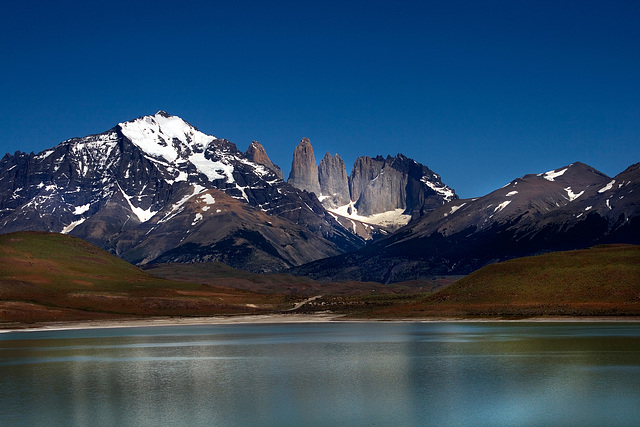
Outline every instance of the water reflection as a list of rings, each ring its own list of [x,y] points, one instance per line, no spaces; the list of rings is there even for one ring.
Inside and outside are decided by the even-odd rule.
[[[633,425],[640,415],[640,324],[493,324],[347,323],[343,324],[197,326],[16,334],[0,334],[0,425],[475,425]]]

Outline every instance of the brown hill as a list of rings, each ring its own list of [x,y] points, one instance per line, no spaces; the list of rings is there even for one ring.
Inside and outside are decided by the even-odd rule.
[[[140,269],[81,239],[66,235],[42,232],[19,232],[0,235],[0,323],[90,319],[111,317],[172,315],[189,316],[268,312],[288,306],[281,295],[268,295],[223,287],[162,279]]]
[[[558,252],[537,256],[520,258],[489,265],[426,297],[376,312],[376,316],[388,317],[457,316],[596,316],[640,316],[640,245],[605,245],[582,250]]]

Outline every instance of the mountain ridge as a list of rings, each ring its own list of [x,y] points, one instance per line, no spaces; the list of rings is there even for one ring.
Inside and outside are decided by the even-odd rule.
[[[377,280],[387,283],[424,278],[433,275],[467,274],[488,264],[513,258],[561,250],[579,249],[602,243],[640,243],[640,182],[637,165],[633,165],[612,179],[587,165],[578,162],[542,174],[528,174],[489,194],[479,198],[455,200],[414,221],[396,232],[354,252],[329,258],[293,268],[290,272],[321,280]]]

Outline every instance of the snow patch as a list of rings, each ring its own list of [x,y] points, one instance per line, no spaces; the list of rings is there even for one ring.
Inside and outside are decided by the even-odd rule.
[[[263,165],[252,162],[246,159],[240,158],[236,160],[238,160],[242,163],[252,167],[255,173],[262,178],[269,175],[274,173],[274,172],[270,170],[270,169]]]
[[[189,161],[195,166],[199,172],[207,176],[208,180],[212,182],[213,181],[226,178],[226,182],[231,183],[235,182],[232,174],[234,170],[233,166],[220,162],[216,162],[205,158],[204,153],[194,153],[189,157]]]
[[[507,192],[506,197],[508,197],[513,196],[519,193],[517,192],[519,191],[512,191],[508,193]]]
[[[584,190],[579,193],[575,194],[572,190],[571,187],[564,188],[565,192],[566,191],[569,198],[569,201],[572,201],[578,198],[583,194],[584,194]]]
[[[36,160],[42,160],[46,158],[51,155],[54,151],[55,150],[46,150],[41,153],[34,158]]]
[[[431,182],[426,175],[420,179],[425,184],[435,192],[440,195],[444,198],[445,202],[449,202],[454,199],[455,194],[453,190],[449,187],[444,184]]]
[[[208,193],[201,196],[200,197],[201,200],[208,205],[216,204],[215,203],[215,198],[208,194]]]
[[[598,189],[598,193],[602,193],[604,192],[612,189],[614,184],[615,184],[615,179],[610,182],[604,187],[599,190]]]
[[[592,206],[587,206],[585,209],[585,211],[588,211],[592,209]]]
[[[444,214],[445,217],[454,213],[465,205],[466,205],[466,203],[462,203],[461,205],[456,206],[452,206],[450,212]]]
[[[364,216],[358,215],[355,206],[354,207],[355,202],[349,204],[332,209],[327,209],[328,211],[352,220],[355,220],[366,223],[385,227],[388,226],[404,226],[410,221],[411,215],[404,214],[404,209],[397,209],[368,216]],[[351,214],[348,213],[349,208],[351,208]]]
[[[75,207],[74,211],[74,215],[81,215],[89,210],[90,206],[90,203],[86,204],[81,206]]]
[[[543,174],[543,178],[549,181],[553,181],[558,177],[564,174],[568,169],[569,168],[566,168],[561,170],[555,171],[550,171]]]
[[[72,222],[61,230],[62,235],[63,234],[67,234],[69,233],[75,228],[79,225],[83,223],[86,219],[87,218],[82,218],[80,219]]]
[[[201,213],[196,213],[194,220],[191,224],[193,226],[197,224],[197,223],[203,219],[203,217]]]
[[[179,171],[177,176],[174,181],[177,182],[187,181],[188,177],[188,175],[186,172],[180,171]]]
[[[511,200],[500,203],[498,206],[495,207],[494,212],[494,213],[502,211],[502,210],[512,202],[510,201]]]
[[[132,212],[133,212],[142,224],[152,218],[158,211],[152,211],[150,206],[147,210],[135,206],[131,203],[131,199],[135,196],[130,196],[125,193],[118,183],[118,186],[123,196],[126,200]]]

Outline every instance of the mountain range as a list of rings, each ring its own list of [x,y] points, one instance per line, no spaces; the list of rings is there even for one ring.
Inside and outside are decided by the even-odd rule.
[[[72,138],[38,154],[17,152],[0,158],[0,226],[3,233],[27,230],[61,232],[80,237],[109,251],[132,263],[220,261],[255,272],[277,271],[315,260],[355,250],[363,246],[366,241],[355,232],[355,223],[326,210],[315,194],[285,182],[282,171],[271,162],[264,148],[255,140],[246,152],[241,153],[233,143],[201,132],[181,118],[160,111],[154,115],[124,122],[105,132],[80,138]]]
[[[293,269],[293,273],[305,275],[317,279],[378,281],[387,283],[417,279],[435,275],[464,275],[490,263],[548,252],[583,248],[606,243],[640,243],[640,163],[634,164],[615,177],[611,178],[587,165],[578,162],[546,173],[526,175],[487,195],[479,198],[454,200],[434,210],[391,235],[351,253],[317,261]]]
[[[282,170],[271,162],[264,147],[255,140],[244,153],[228,140],[205,134],[179,117],[162,112],[121,123],[103,133],[70,139],[37,154],[18,152],[0,158],[0,233],[29,230],[65,233],[84,239],[134,264],[221,261],[231,266],[256,272],[289,271],[320,279],[394,282],[445,274],[465,274],[494,261],[543,252],[584,247],[599,243],[640,243],[638,196],[639,163],[612,179],[581,162],[538,175],[526,175],[483,197],[462,200],[431,169],[403,155],[357,158],[349,176],[341,156],[327,153],[317,165],[310,140],[304,137],[294,150],[291,172],[286,182]]]

